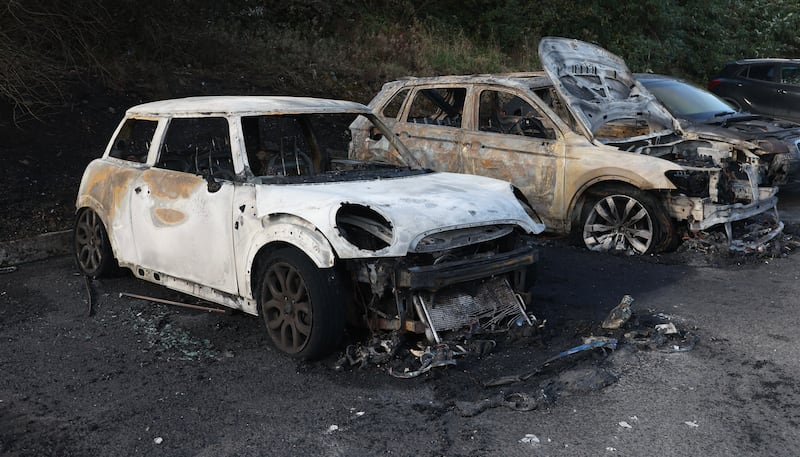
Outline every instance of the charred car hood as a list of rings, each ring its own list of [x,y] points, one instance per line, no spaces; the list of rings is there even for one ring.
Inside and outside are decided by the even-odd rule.
[[[404,256],[424,236],[442,231],[493,225],[517,225],[529,233],[541,233],[544,229],[543,223],[531,219],[514,195],[511,185],[506,182],[480,176],[446,173],[428,174],[378,180],[288,185],[256,185],[256,210],[259,217],[287,214],[296,215],[310,222],[322,232],[343,258],[356,253],[337,228],[337,213],[343,208],[361,207],[381,215],[392,234],[389,245],[375,254],[381,256]]]
[[[650,133],[654,135],[670,133],[678,128],[677,120],[635,78],[622,59],[602,48],[579,40],[555,37],[545,37],[540,42],[538,50],[540,59],[545,71],[573,115],[581,124],[589,138],[594,139],[596,132],[605,124],[622,121],[650,126]]]
[[[800,124],[793,122],[759,115],[744,113],[736,113],[736,114],[713,120],[706,121],[704,124],[710,127],[718,127],[737,136],[739,138],[750,140],[769,139],[774,139],[782,141],[800,140]]]

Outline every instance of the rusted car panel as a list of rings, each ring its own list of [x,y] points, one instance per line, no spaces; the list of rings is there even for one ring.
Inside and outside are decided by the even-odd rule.
[[[76,257],[82,272],[93,277],[107,272],[114,261],[142,278],[204,299],[264,317],[268,332],[280,349],[302,357],[315,357],[334,349],[349,314],[356,324],[377,323],[378,327],[421,329],[437,342],[441,333],[471,323],[456,319],[443,326],[427,318],[431,301],[443,297],[469,304],[482,313],[503,308],[490,299],[475,300],[473,291],[502,289],[512,297],[528,297],[532,279],[526,272],[538,260],[531,236],[544,230],[541,220],[509,183],[484,177],[432,172],[417,168],[405,147],[365,106],[350,102],[280,97],[200,97],[143,104],[129,109],[102,157],[87,165],[77,197],[78,217],[75,232]],[[353,147],[347,135],[338,133],[358,117],[373,120],[372,137],[364,139],[377,154],[404,166],[393,165],[367,156],[358,161],[346,156]],[[524,304],[513,298],[513,308],[524,315]]]
[[[576,47],[588,53],[572,62],[547,47],[553,42],[571,49],[572,40],[548,39],[542,45],[554,62],[551,76],[541,72],[507,74],[410,78],[387,83],[369,105],[408,146],[418,163],[435,170],[479,174],[509,181],[522,191],[545,223],[548,231],[580,236],[591,250],[618,250],[641,254],[662,250],[676,243],[679,230],[700,231],[719,224],[726,225],[762,213],[775,214],[777,188],[761,186],[764,168],[756,154],[715,138],[684,136],[669,113],[631,77],[627,78],[624,65],[615,71],[606,66],[604,59],[620,64],[621,60],[610,58],[606,52],[598,59],[586,51],[585,42]],[[370,134],[358,121],[350,126],[355,138],[366,139]],[[355,157],[370,153],[365,146],[351,153]],[[782,224],[776,219],[772,237],[781,232]]]

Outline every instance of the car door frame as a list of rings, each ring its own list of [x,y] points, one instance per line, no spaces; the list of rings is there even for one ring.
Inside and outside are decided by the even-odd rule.
[[[462,152],[459,172],[483,175],[510,182],[520,189],[548,227],[564,227],[566,223],[562,215],[568,214],[567,207],[570,202],[565,197],[566,150],[562,124],[555,119],[555,115],[536,95],[518,88],[488,83],[477,83],[470,86],[471,96],[469,105],[465,109],[465,124],[459,148]],[[538,111],[541,117],[548,119],[554,135],[553,139],[479,130],[480,93],[487,90],[509,93],[529,104]],[[486,173],[487,169],[497,170],[492,173]],[[492,157],[496,150],[498,157]]]
[[[220,179],[215,180],[220,186],[212,186],[206,178],[196,174],[156,167],[172,117],[161,117],[147,161],[149,166],[142,171],[132,184],[129,199],[129,210],[131,214],[131,231],[136,251],[135,267],[149,270],[228,293],[238,294],[237,272],[233,247],[233,203],[237,182]],[[231,153],[236,167],[235,139],[231,138]],[[232,132],[230,119],[223,116],[204,116],[226,118],[229,137]],[[204,117],[200,116],[180,116],[185,117]]]
[[[461,153],[459,149],[465,118],[463,110],[461,114],[461,127],[407,122],[415,97],[422,91],[432,89],[447,89],[462,88],[466,90],[464,108],[470,103],[471,91],[469,85],[461,83],[432,83],[413,86],[407,96],[396,119],[387,119],[387,124],[407,147],[416,160],[424,167],[439,171],[458,172],[462,168],[461,161]],[[405,88],[400,88],[397,92],[401,91]]]
[[[783,82],[783,70],[784,66],[788,65],[800,67],[800,62],[781,62],[777,74],[780,80],[775,99],[775,117],[784,118],[800,121],[800,84],[791,84]]]

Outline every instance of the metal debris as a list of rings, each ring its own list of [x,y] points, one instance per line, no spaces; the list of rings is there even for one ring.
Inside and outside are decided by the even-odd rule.
[[[632,344],[635,348],[646,350],[657,350],[668,353],[687,352],[693,350],[700,338],[696,335],[689,332],[678,330],[676,326],[672,323],[665,324],[656,324],[653,328],[637,329],[624,333],[625,342]]]
[[[535,397],[523,392],[515,392],[507,394],[501,394],[474,402],[462,401],[455,402],[456,409],[461,417],[473,417],[489,409],[500,407],[505,407],[517,411],[531,411],[537,409],[539,405],[547,400],[547,395],[543,390]]]
[[[123,292],[118,295],[123,296],[150,301],[158,303],[166,304],[198,310],[210,312],[224,313],[228,312],[223,309],[201,306],[183,303],[174,301],[130,293]]]
[[[357,366],[363,368],[370,364],[380,364],[388,362],[396,353],[399,345],[399,342],[396,337],[390,340],[375,338],[371,339],[369,343],[365,344],[348,345],[344,354],[336,363],[335,370],[341,370],[346,366]]]
[[[600,348],[604,349],[615,350],[618,342],[616,338],[605,338],[603,339],[597,339],[569,349],[561,352],[545,361],[535,369],[527,373],[496,378],[484,383],[484,387],[496,387],[525,381],[539,373],[550,364],[555,361],[577,353]]]
[[[671,322],[667,323],[654,325],[655,330],[659,333],[666,335],[671,335],[679,333],[676,326]]]
[[[418,353],[418,358],[421,366],[417,370],[411,371],[407,369],[401,373],[396,373],[390,366],[388,373],[397,378],[404,379],[408,379],[416,377],[429,371],[433,368],[449,365],[456,365],[454,357],[466,355],[468,351],[457,345],[457,351],[453,351],[448,344],[442,343],[432,347],[427,347],[422,351]]]
[[[93,278],[85,274],[84,277],[87,294],[88,309],[87,314],[88,316],[92,316],[94,311],[94,305],[95,293],[93,285]]]
[[[6,266],[4,267],[0,267],[0,274],[3,274],[12,273],[16,271],[17,271],[18,267],[16,266]]]

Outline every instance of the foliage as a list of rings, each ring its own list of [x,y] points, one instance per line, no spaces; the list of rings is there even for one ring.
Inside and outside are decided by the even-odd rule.
[[[71,83],[102,84],[116,90],[134,91],[149,99],[203,93],[271,93],[302,94],[368,100],[383,82],[403,76],[529,70],[539,66],[536,50],[540,37],[550,35],[572,37],[593,42],[623,57],[632,70],[674,74],[703,82],[728,60],[756,56],[797,57],[800,50],[800,5],[793,0],[642,0],[634,3],[611,0],[555,0],[547,2],[523,2],[507,0],[443,0],[428,2],[377,0],[245,0],[222,2],[215,0],[0,0],[0,99],[11,105],[19,119],[63,102]]]

